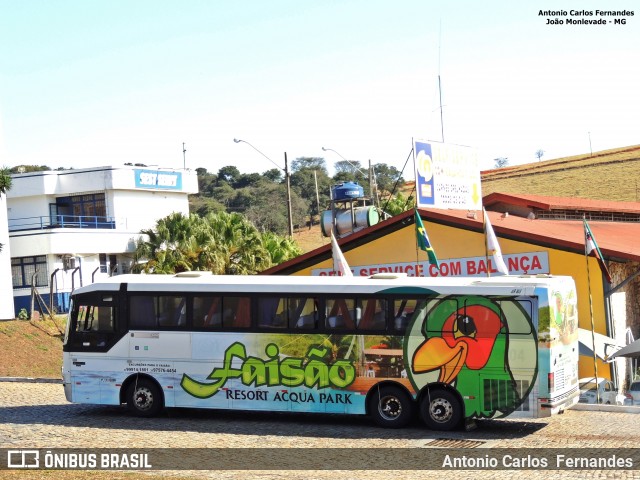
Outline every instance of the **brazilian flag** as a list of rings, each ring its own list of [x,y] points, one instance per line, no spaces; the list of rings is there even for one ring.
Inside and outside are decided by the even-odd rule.
[[[439,264],[435,252],[432,247],[428,238],[427,233],[417,209],[415,211],[415,220],[417,241],[419,248],[426,252],[428,256],[429,262],[431,265],[435,265],[439,270]]]

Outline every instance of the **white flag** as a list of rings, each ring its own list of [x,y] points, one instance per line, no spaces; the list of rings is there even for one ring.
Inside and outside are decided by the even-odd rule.
[[[493,229],[486,211],[484,211],[485,228],[487,247],[487,254],[493,256],[496,269],[507,276],[509,273],[508,269],[503,259],[498,241]]]
[[[331,233],[332,257],[333,257],[333,271],[338,273],[343,276],[353,276],[352,272],[344,256],[339,247],[332,230]]]

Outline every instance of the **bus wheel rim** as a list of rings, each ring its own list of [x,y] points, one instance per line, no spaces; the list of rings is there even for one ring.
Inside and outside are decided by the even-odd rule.
[[[453,414],[453,405],[447,400],[443,398],[435,398],[430,404],[430,417],[436,422],[440,423],[444,423],[448,421],[452,418]]]
[[[141,388],[136,389],[134,400],[135,406],[140,410],[148,410],[153,404],[153,394],[148,388],[144,387],[139,387]]]
[[[387,420],[395,420],[401,415],[403,410],[401,401],[396,396],[390,395],[381,398],[379,402],[378,410],[381,417]]]

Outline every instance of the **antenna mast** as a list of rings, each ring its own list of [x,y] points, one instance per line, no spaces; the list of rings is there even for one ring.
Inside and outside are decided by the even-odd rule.
[[[441,133],[442,141],[444,144],[444,136],[443,115],[442,94],[441,81],[441,77],[440,73],[441,69],[441,18],[440,20],[439,36],[438,55],[439,53],[438,62],[438,76],[439,98],[440,109],[441,129]]]
[[[183,142],[183,169],[186,170],[186,155],[185,142]]]

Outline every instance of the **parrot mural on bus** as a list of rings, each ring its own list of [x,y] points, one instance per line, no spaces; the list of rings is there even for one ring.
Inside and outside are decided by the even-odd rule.
[[[507,415],[520,407],[532,388],[537,374],[537,344],[531,319],[518,301],[512,299],[497,301],[486,297],[472,296],[456,296],[432,300],[424,305],[424,311],[415,316],[407,340],[407,356],[410,360],[410,378],[417,391],[429,383],[437,382],[450,385],[458,391],[464,400],[465,417],[488,418],[497,418]],[[535,374],[531,374],[531,365],[536,365]]]

